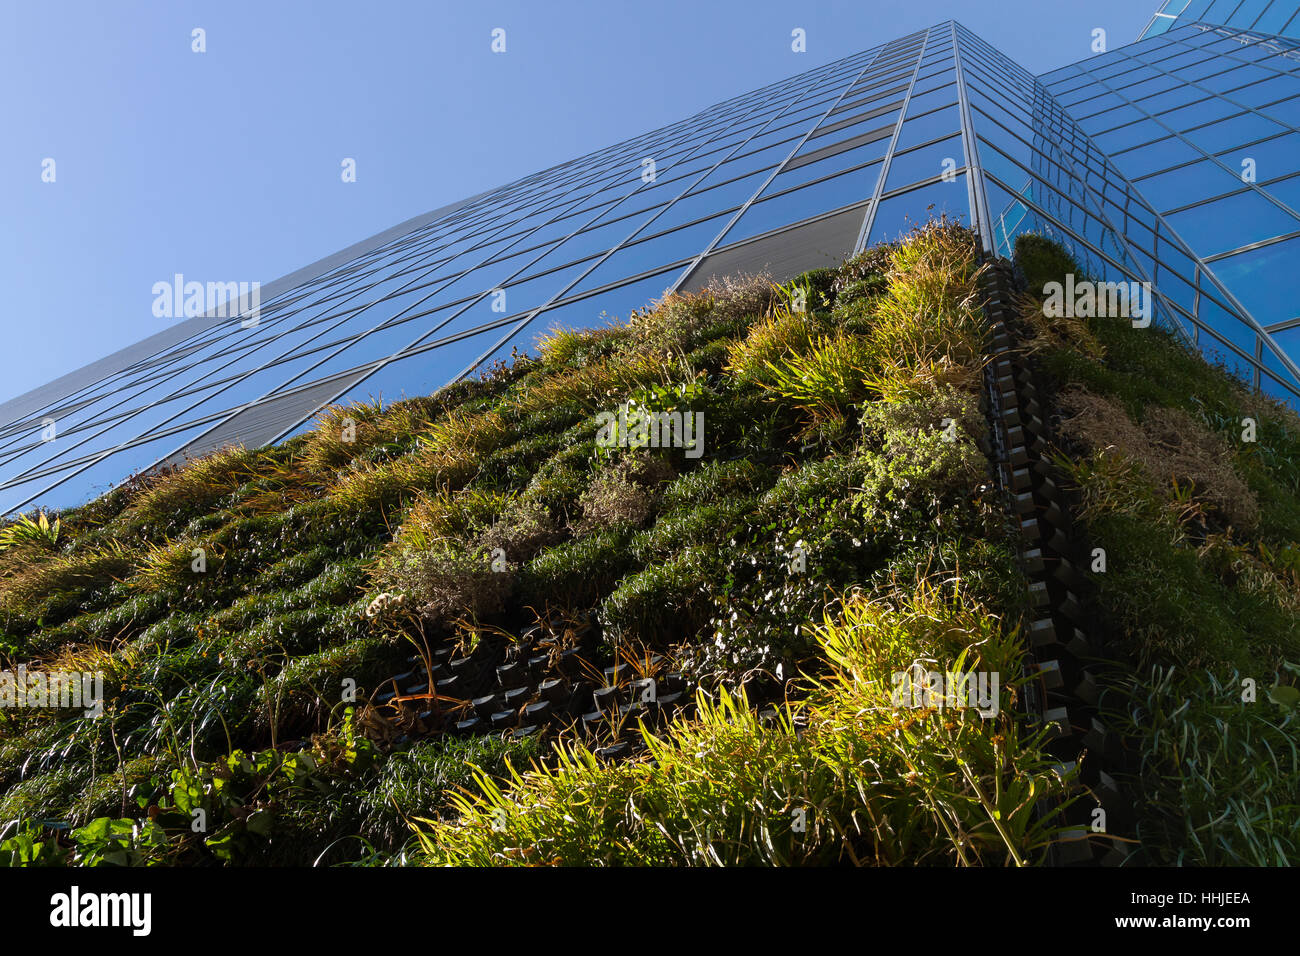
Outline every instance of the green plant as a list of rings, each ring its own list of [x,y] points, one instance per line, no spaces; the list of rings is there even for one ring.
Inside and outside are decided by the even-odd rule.
[[[949,608],[922,592],[903,610],[856,599],[847,603],[842,617],[828,618],[817,635],[835,669],[803,706],[779,707],[771,720],[760,719],[744,694],[697,695],[695,719],[675,722],[660,736],[642,728],[647,760],[606,765],[579,743],[560,748],[554,766],[512,771],[507,784],[478,774],[474,793],[454,796],[458,819],[421,821],[420,845],[431,862],[464,865],[772,865],[928,863],[956,865],[1024,864],[1036,861],[1060,828],[1058,810],[1039,816],[1039,800],[1064,796],[1066,786],[1041,748],[1045,735],[1025,735],[1006,711],[990,722],[967,711],[914,711],[892,706],[889,675],[919,657],[937,655],[959,667],[1017,673],[1013,639],[980,611]]]
[[[360,836],[383,846],[397,848],[412,836],[412,824],[416,818],[442,817],[452,815],[451,795],[473,784],[476,770],[495,778],[504,778],[510,764],[525,766],[541,755],[537,738],[505,739],[487,736],[464,739],[445,737],[419,743],[408,750],[395,753],[379,765],[373,785],[358,792]]]
[[[1032,292],[1041,292],[1048,282],[1061,281],[1066,274],[1079,272],[1078,268],[1069,252],[1057,241],[1036,233],[1023,233],[1016,237],[1014,260],[1024,275],[1028,289]]]
[[[223,449],[160,472],[146,479],[144,489],[135,499],[128,510],[132,519],[144,526],[173,533],[194,517],[237,489],[248,479],[256,475],[260,459],[257,452],[238,447]]]
[[[453,541],[442,540],[426,551],[411,551],[388,557],[377,574],[386,590],[405,595],[409,604],[428,620],[441,623],[463,614],[479,618],[500,613],[514,586],[515,578],[504,558],[482,547],[466,548]]]
[[[627,546],[629,535],[627,527],[606,528],[542,551],[528,565],[521,569],[519,577],[519,601],[524,606],[543,607],[549,602],[572,609],[591,607],[628,569],[630,562]]]
[[[40,511],[35,519],[26,515],[20,516],[16,521],[0,530],[0,552],[24,544],[31,544],[46,550],[54,550],[58,546],[62,521],[57,518],[51,523],[45,511]]]
[[[664,458],[643,450],[622,450],[600,468],[587,489],[578,500],[584,516],[574,529],[580,533],[615,525],[642,526],[655,509],[662,491],[661,486],[675,477],[675,470]]]
[[[758,383],[776,398],[786,402],[806,413],[812,426],[845,421],[851,408],[867,397],[866,376],[870,367],[870,352],[862,337],[838,330],[812,339],[805,351],[788,353],[782,358],[765,362],[765,375]]]
[[[705,396],[706,386],[699,376],[690,381],[673,385],[653,384],[642,386],[634,390],[623,404],[621,415],[610,414],[612,419],[602,430],[596,442],[596,455],[607,460],[618,456],[623,448],[634,450],[649,447],[669,447],[668,422],[679,428],[673,439],[681,437],[684,442],[685,426],[681,424],[684,416],[694,415],[696,404]],[[693,439],[702,450],[703,435],[696,435]]]
[[[891,251],[887,290],[872,305],[874,322],[866,337],[866,347],[871,357],[871,372],[866,381],[871,392],[886,400],[907,400],[927,391],[935,384],[972,388],[982,359],[985,324],[981,309],[979,280],[986,267],[981,264],[975,236],[968,230],[943,218],[917,227]]]
[[[98,818],[72,832],[72,838],[76,845],[73,863],[83,866],[136,866],[159,863],[168,842],[165,830],[152,820]]]
[[[1287,866],[1300,857],[1300,745],[1300,712],[1276,708],[1264,701],[1243,701],[1242,674],[1234,672],[1222,678],[1210,672],[1158,666],[1114,691],[1121,730],[1140,745],[1141,773],[1128,783],[1140,794],[1143,811],[1138,833],[1151,864],[1186,866]]]
[[[765,380],[769,365],[780,360],[788,354],[798,354],[806,351],[818,330],[815,318],[809,314],[780,307],[752,324],[745,335],[728,343],[728,360],[727,371],[739,381],[760,383]]]
[[[813,300],[814,292],[810,277],[804,275],[793,279],[783,284],[774,284],[773,289],[774,297],[781,303],[781,307],[795,313],[811,311],[815,304]],[[819,302],[815,305],[824,305],[824,302]]]
[[[555,333],[536,362],[520,355],[423,399],[331,409],[314,430],[272,449],[223,452],[135,482],[49,521],[48,538],[0,549],[0,648],[6,664],[104,673],[104,719],[12,709],[0,719],[0,863],[387,865],[422,863],[1017,865],[1039,863],[1074,789],[1019,717],[1021,624],[1032,612],[1014,533],[981,447],[989,438],[979,401],[984,322],[978,247],[970,231],[942,222],[776,288],[768,277],[746,277],[660,300],[606,330]],[[1163,331],[1118,323],[1032,324],[1023,320],[1038,367],[1040,417],[1061,422],[1058,397],[1080,390],[1103,399],[1092,422],[1066,422],[1053,460],[1107,566],[1092,573],[1093,616],[1138,671],[1130,687],[1104,668],[1109,713],[1130,711],[1126,750],[1147,760],[1136,792],[1145,861],[1278,862],[1295,856],[1295,660],[1300,657],[1300,419],[1207,364]],[[705,691],[652,731],[627,718],[613,733],[636,746],[631,760],[599,758],[584,731],[562,720],[535,737],[445,734],[464,702],[408,691],[404,649],[427,680],[442,649],[487,660],[501,643],[530,666],[597,671],[615,659],[637,676],[678,674]],[[652,414],[704,410],[709,443],[702,457],[599,448],[593,414],[622,405]],[[890,697],[894,676],[914,666],[961,675],[1000,674],[996,713],[983,717],[966,705],[901,707]],[[1233,672],[1257,680],[1256,700],[1246,707],[1235,674],[1217,692],[1200,671]],[[1241,418],[1256,420],[1257,442],[1241,442]],[[205,548],[206,571],[192,570],[195,547]]]
[[[843,317],[849,315],[846,310],[861,302],[868,302],[887,291],[892,245],[884,244],[867,249],[845,261],[835,273],[832,284],[832,292],[837,312]]]
[[[663,647],[677,640],[691,636],[708,618],[708,585],[717,571],[718,563],[709,551],[686,548],[668,559],[622,579],[602,603],[599,614],[606,642],[612,645],[631,644]]]
[[[133,568],[135,557],[128,548],[115,541],[96,548],[68,553],[59,552],[43,560],[34,562],[0,579],[0,608],[30,607],[42,601],[59,603],[64,596],[89,593],[114,581],[123,579]]]
[[[696,469],[682,474],[664,488],[661,502],[665,512],[670,513],[680,508],[743,498],[767,488],[776,477],[769,468],[744,458],[734,460],[711,459]]]
[[[59,843],[55,832],[30,823],[24,825],[22,821],[12,821],[0,834],[3,838],[0,842],[0,867],[67,866],[68,851]],[[15,831],[8,836],[10,830]]]

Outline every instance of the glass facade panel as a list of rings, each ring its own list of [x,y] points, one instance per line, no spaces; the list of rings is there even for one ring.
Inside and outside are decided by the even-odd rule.
[[[1180,236],[1207,258],[1248,244],[1300,231],[1300,221],[1279,209],[1258,193],[1248,191],[1199,205],[1167,216],[1167,220]]]
[[[1242,189],[1242,179],[1230,173],[1211,160],[1203,159],[1190,165],[1134,182],[1142,195],[1156,210],[1161,212]]]
[[[966,177],[963,173],[952,182],[941,182],[910,191],[882,201],[873,220],[871,244],[894,241],[910,230],[912,226],[922,224],[931,216],[946,215],[950,218],[970,224],[966,184]]]
[[[895,155],[892,159],[885,187],[886,193],[942,175],[947,171],[953,173],[965,166],[962,139],[960,135]]]
[[[1300,303],[1295,294],[1288,277],[1300,262],[1300,237],[1233,255],[1213,263],[1213,272],[1257,321],[1266,326],[1289,320],[1300,314]]]
[[[959,131],[961,127],[959,111],[954,107],[932,112],[916,118],[909,118],[902,125],[896,146],[896,150],[903,150]]]
[[[878,165],[850,172],[768,199],[754,203],[725,235],[725,242],[730,243],[842,207],[855,204],[871,197],[879,171]]]

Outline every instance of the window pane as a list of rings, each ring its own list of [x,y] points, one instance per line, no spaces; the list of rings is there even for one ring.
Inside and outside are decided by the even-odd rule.
[[[624,247],[613,253],[575,286],[568,294],[575,294],[591,289],[684,259],[693,257],[703,250],[724,227],[732,214],[728,213]]]
[[[1256,192],[1244,192],[1167,216],[1170,224],[1189,245],[1204,257],[1218,254],[1249,244],[1300,230],[1300,222],[1282,211]]]
[[[935,177],[950,169],[954,172],[965,165],[965,160],[961,136],[957,135],[933,144],[895,155],[891,162],[885,189],[886,193]]]
[[[1196,159],[1202,156],[1193,147],[1176,138],[1167,138],[1112,157],[1117,167],[1130,178],[1134,178],[1170,168]]]
[[[1284,132],[1283,126],[1253,114],[1243,115],[1215,123],[1207,127],[1189,132],[1186,136],[1193,144],[1209,152],[1217,152]]]
[[[745,213],[728,232],[724,241],[730,243],[791,224],[823,213],[871,198],[880,167],[874,165],[865,169],[857,170],[754,204]]]
[[[1161,212],[1241,189],[1244,183],[1240,178],[1229,173],[1208,159],[1146,179],[1137,181],[1135,185],[1143,197]]]
[[[869,244],[894,241],[907,232],[915,225],[922,225],[932,216],[937,217],[943,214],[969,222],[969,215],[965,174],[960,174],[954,183],[942,183],[934,184],[882,201],[873,224]]]
[[[905,121],[902,127],[896,149],[901,150],[960,130],[960,119],[957,109],[953,107],[937,111],[918,118]]]
[[[1296,317],[1297,303],[1291,283],[1277,281],[1278,276],[1291,274],[1300,260],[1300,238],[1295,238],[1246,252],[1212,263],[1211,267],[1215,274],[1257,321],[1264,325],[1270,325]]]

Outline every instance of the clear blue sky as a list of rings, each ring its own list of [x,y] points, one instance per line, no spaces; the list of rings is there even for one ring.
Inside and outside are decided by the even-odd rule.
[[[1158,0],[621,0],[365,0],[112,0],[0,0],[0,224],[0,287],[4,288],[2,401],[157,331],[170,320],[152,316],[152,285],[178,272],[198,281],[269,281],[407,218],[685,117],[721,100],[946,19],[956,19],[1037,73],[1089,56],[1093,28],[1106,28],[1112,48],[1136,38]],[[807,53],[790,52],[793,28],[807,30]],[[508,52],[493,54],[490,33],[505,28]],[[207,53],[191,52],[191,30],[205,29]],[[356,159],[357,182],[342,183],[340,162]],[[55,183],[40,181],[44,159],[55,159]]]

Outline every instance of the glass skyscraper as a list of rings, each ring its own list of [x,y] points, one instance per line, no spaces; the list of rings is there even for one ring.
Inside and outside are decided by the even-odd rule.
[[[1166,0],[1142,34],[1142,38],[1160,34],[1179,24],[1201,22],[1245,29],[1266,34],[1300,39],[1300,5],[1293,0]]]
[[[427,393],[521,347],[552,326],[588,327],[641,306],[668,290],[695,290],[717,275],[768,270],[777,280],[839,260],[942,211],[971,225],[991,253],[1009,254],[1018,235],[1029,230],[1059,238],[1095,278],[1154,283],[1157,319],[1228,362],[1266,393],[1300,405],[1300,303],[1289,293],[1287,272],[1300,262],[1300,60],[1293,40],[1300,3],[1235,3],[1167,3],[1140,41],[1037,78],[955,22],[943,23],[713,106],[687,119],[409,221],[266,287],[256,315],[199,316],[0,406],[0,512],[73,505],[140,470],[229,444],[262,445],[294,435],[327,403]]]
[[[1191,334],[1201,346],[1211,348],[1264,392],[1293,402],[1300,360],[1300,301],[1287,278],[1300,261],[1300,41],[1233,27],[1213,27],[1187,20],[1207,7],[1227,11],[1231,23],[1285,21],[1293,35],[1300,36],[1300,16],[1282,17],[1283,5],[1295,15],[1300,3],[1170,3],[1188,8],[1169,28],[1138,43],[1053,72],[1040,79],[1050,94],[1076,121],[1155,214],[1157,236],[1177,236],[1181,250],[1150,246],[1151,219],[1125,224],[1124,230],[1145,268],[1154,250],[1157,286],[1192,322]]]

